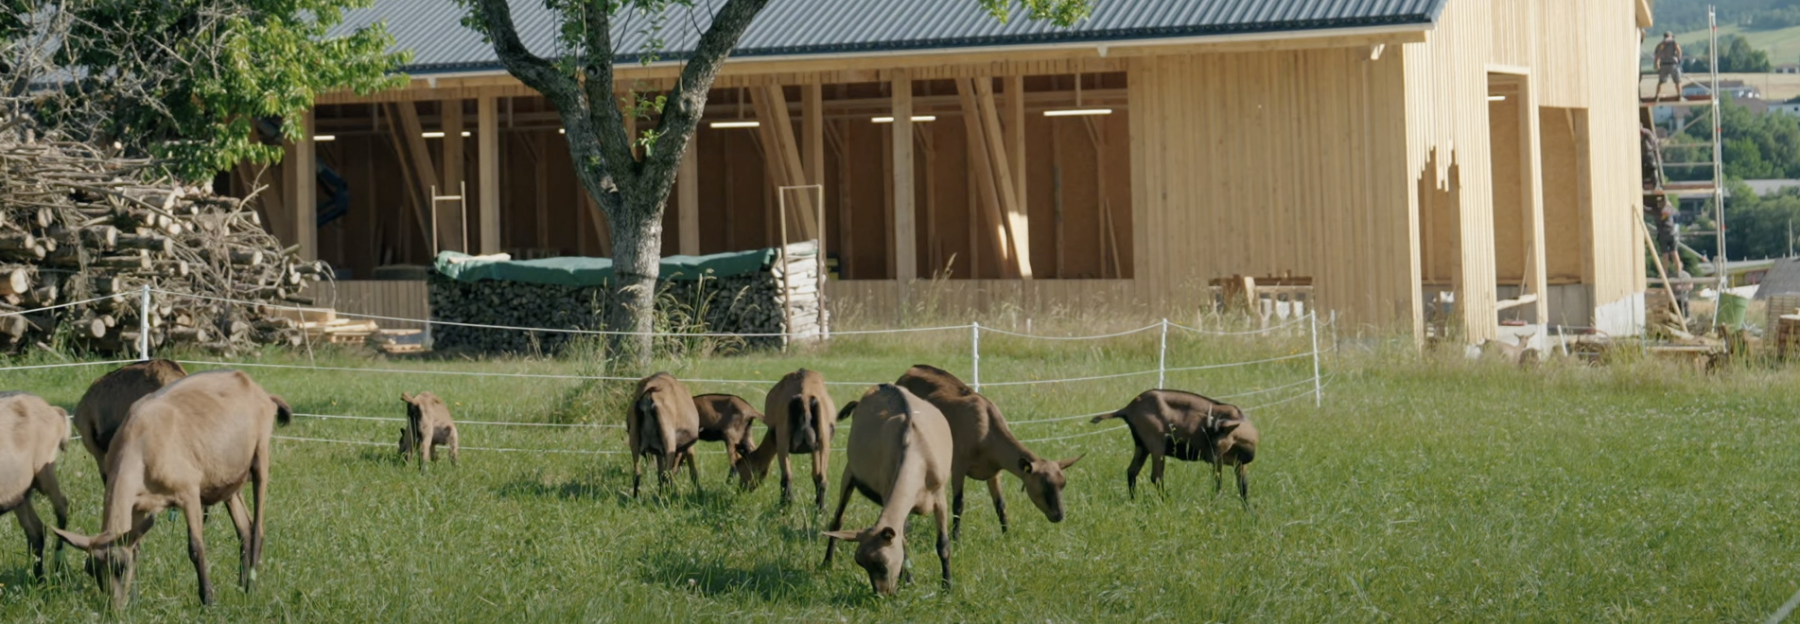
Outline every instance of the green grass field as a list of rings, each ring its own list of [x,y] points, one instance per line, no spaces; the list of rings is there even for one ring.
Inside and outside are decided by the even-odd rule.
[[[1123,472],[1132,447],[1125,433],[1113,431],[1033,444],[1046,457],[1086,456],[1070,473],[1067,521],[1049,524],[1007,475],[1014,530],[1002,535],[982,487],[971,487],[962,540],[953,546],[954,589],[939,589],[929,519],[915,519],[908,537],[916,582],[891,599],[877,599],[848,555],[821,570],[823,519],[811,509],[812,483],[796,479],[799,504],[782,509],[775,486],[744,494],[726,486],[723,456],[701,455],[703,493],[648,485],[644,498],[629,498],[629,461],[621,455],[464,450],[461,467],[436,464],[428,475],[396,461],[396,423],[300,418],[276,435],[369,442],[379,447],[277,440],[266,554],[256,594],[235,588],[237,539],[222,512],[209,520],[206,539],[220,603],[200,608],[180,523],[161,522],[145,539],[134,603],[122,616],[110,615],[74,551],[44,585],[32,581],[24,542],[9,520],[0,531],[0,622],[168,621],[190,622],[937,621],[1018,622],[1161,621],[1543,621],[1762,622],[1800,587],[1800,420],[1792,371],[1741,371],[1701,378],[1647,361],[1600,368],[1553,362],[1532,371],[1346,344],[1325,363],[1331,378],[1323,410],[1304,399],[1250,410],[1264,437],[1252,474],[1250,514],[1228,495],[1216,497],[1202,465],[1171,462],[1167,492],[1127,499]],[[446,397],[459,420],[619,423],[620,385],[561,380],[247,368],[302,413],[399,416],[401,391],[432,390]],[[684,378],[769,379],[804,365],[843,381],[890,381],[917,360],[968,373],[967,334],[887,340],[840,339],[828,352],[735,357],[671,364]],[[1155,369],[1155,334],[1097,342],[1049,343],[983,336],[984,381],[1070,377]],[[990,387],[988,393],[1017,422],[1116,409],[1156,381],[1153,375],[1058,385]],[[461,425],[466,447],[580,451],[622,449],[623,431]],[[1272,389],[1310,376],[1310,358],[1258,366],[1173,373],[1167,385],[1217,395]],[[320,366],[591,375],[593,367],[570,361],[389,360],[321,353]],[[1267,341],[1174,338],[1168,365],[1195,366],[1304,352],[1304,337]],[[72,442],[60,468],[81,532],[97,531],[101,492],[91,457]],[[1,387],[31,391],[70,408],[99,368],[6,372]],[[1022,439],[1054,438],[1103,430],[1083,419],[1015,425]],[[845,524],[859,529],[874,520],[875,504],[853,501]],[[760,404],[763,388],[695,383],[695,392],[732,390]],[[1293,394],[1305,384],[1242,399],[1249,406]],[[305,364],[305,357],[267,355],[260,363]],[[842,385],[833,390],[841,404],[861,392]]]

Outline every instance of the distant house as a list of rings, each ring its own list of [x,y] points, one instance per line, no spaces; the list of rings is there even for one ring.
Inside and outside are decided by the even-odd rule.
[[[1772,71],[1772,73],[1785,74],[1800,74],[1800,64],[1782,64],[1776,66]]]
[[[1791,101],[1768,105],[1768,112],[1774,114],[1779,114],[1797,117],[1800,117],[1800,101]]]
[[[1742,80],[1720,80],[1719,85],[1719,91],[1723,94],[1728,94],[1735,100],[1741,102],[1748,99],[1761,99],[1762,95],[1757,87],[1745,84]],[[1683,96],[1690,98],[1707,96],[1710,92],[1710,85],[1705,85],[1697,82],[1687,85],[1683,90]]]

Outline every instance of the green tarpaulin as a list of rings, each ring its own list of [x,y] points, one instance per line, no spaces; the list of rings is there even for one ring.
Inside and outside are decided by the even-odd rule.
[[[491,280],[584,287],[604,285],[612,274],[612,261],[606,258],[564,257],[530,260],[498,260],[482,259],[455,251],[442,251],[436,259],[433,266],[438,273],[463,283]],[[692,281],[702,276],[727,277],[762,271],[772,265],[777,254],[777,249],[766,249],[699,256],[676,255],[664,257],[661,262],[660,280]]]

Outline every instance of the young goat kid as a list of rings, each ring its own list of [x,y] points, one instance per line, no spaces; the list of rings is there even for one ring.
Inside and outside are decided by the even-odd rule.
[[[1042,459],[1028,449],[1011,433],[1001,412],[993,403],[944,370],[928,365],[914,365],[896,383],[929,402],[943,413],[949,424],[954,442],[951,476],[954,524],[952,537],[959,537],[964,502],[963,493],[965,477],[987,482],[1004,533],[1008,527],[1005,502],[1001,494],[1000,471],[1010,472],[1021,479],[1030,499],[1052,523],[1061,522],[1065,514],[1061,495],[1066,482],[1064,470],[1079,461],[1080,457],[1054,461]]]
[[[692,395],[686,387],[669,373],[659,372],[640,380],[627,422],[627,435],[633,463],[633,497],[638,495],[641,478],[640,459],[645,455],[656,456],[659,483],[667,484],[671,473],[678,469],[683,459],[687,460],[695,488],[699,488],[697,466],[693,460],[692,446],[699,440],[699,418]]]
[[[34,576],[44,578],[44,549],[46,537],[43,524],[29,499],[34,489],[50,499],[58,529],[66,529],[68,519],[68,502],[60,491],[55,472],[55,463],[69,436],[67,413],[36,396],[20,392],[0,393],[0,515],[13,511],[24,533],[34,561]],[[60,554],[62,545],[59,540],[55,550]]]
[[[728,394],[704,394],[693,397],[699,424],[699,441],[724,442],[731,476],[738,472],[742,458],[755,452],[756,446],[750,439],[752,423],[763,418],[762,414],[741,397]]]
[[[942,567],[942,580],[947,590],[951,582],[949,522],[944,489],[949,479],[953,452],[952,434],[942,412],[898,385],[882,384],[867,391],[860,400],[847,404],[839,417],[854,417],[849,438],[848,458],[836,512],[829,526],[824,564],[830,565],[836,540],[857,541],[856,562],[867,571],[874,592],[892,596],[905,571],[905,546],[906,524],[911,515],[934,515],[937,526],[936,548]],[[873,527],[858,531],[839,531],[853,489],[883,507]]]
[[[790,503],[792,499],[791,485],[792,471],[789,454],[811,454],[817,507],[823,511],[828,483],[830,447],[834,434],[835,422],[831,415],[836,412],[835,405],[827,391],[824,377],[818,372],[800,369],[783,377],[768,394],[765,400],[764,421],[769,430],[753,453],[745,458],[739,472],[742,485],[747,489],[753,489],[768,473],[770,464],[778,457],[781,468],[782,504]]]
[[[429,461],[435,458],[437,446],[449,446],[449,459],[453,466],[458,465],[459,437],[446,405],[438,396],[430,392],[409,395],[403,392],[400,397],[407,406],[407,424],[402,427],[398,450],[404,463],[412,453],[419,457],[420,471],[424,472]]]
[[[1127,469],[1128,489],[1134,499],[1136,480],[1147,457],[1155,457],[1150,481],[1161,489],[1165,455],[1183,461],[1204,460],[1212,464],[1215,477],[1215,493],[1222,487],[1222,474],[1225,463],[1235,467],[1240,494],[1247,510],[1248,464],[1254,460],[1259,433],[1238,407],[1218,402],[1197,394],[1171,390],[1148,390],[1139,395],[1123,409],[1113,413],[1095,417],[1091,422],[1098,423],[1111,418],[1121,418],[1127,422],[1136,451]]]
[[[205,562],[203,536],[204,509],[225,501],[240,539],[240,585],[250,592],[263,546],[272,428],[291,421],[291,408],[239,370],[218,370],[189,375],[134,403],[126,422],[118,431],[109,449],[102,531],[98,536],[84,536],[57,529],[60,538],[89,553],[88,570],[117,609],[126,606],[136,570],[137,547],[158,513],[172,506],[180,508],[187,524],[189,551],[198,579],[201,603],[211,605],[215,597]],[[247,509],[238,493],[246,479],[253,485],[254,510]]]
[[[73,423],[85,447],[96,460],[102,478],[106,478],[107,451],[113,437],[126,420],[133,403],[171,383],[188,375],[180,364],[170,360],[158,359],[130,364],[108,373],[94,382],[82,397],[77,405]]]

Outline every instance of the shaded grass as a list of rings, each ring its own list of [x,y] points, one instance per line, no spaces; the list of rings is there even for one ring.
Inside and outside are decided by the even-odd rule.
[[[1335,355],[1325,409],[1301,400],[1250,412],[1265,435],[1251,478],[1252,514],[1214,488],[1203,465],[1171,462],[1166,492],[1127,497],[1122,474],[1132,446],[1122,432],[1035,444],[1046,457],[1087,455],[1071,472],[1067,521],[1050,525],[1006,476],[1014,530],[1002,535],[982,486],[970,487],[963,538],[953,549],[954,589],[939,589],[929,520],[913,522],[908,538],[916,582],[894,599],[875,599],[848,555],[823,571],[810,479],[796,478],[796,505],[781,508],[776,486],[745,494],[727,486],[721,456],[701,455],[702,492],[694,492],[685,473],[666,488],[647,475],[645,497],[629,497],[629,461],[621,455],[463,453],[463,466],[433,465],[427,475],[392,458],[396,424],[302,419],[277,434],[382,443],[380,447],[278,441],[267,553],[255,595],[234,588],[237,540],[222,513],[207,523],[211,573],[221,581],[217,608],[200,609],[179,523],[162,523],[146,538],[136,600],[125,621],[820,621],[1761,621],[1800,586],[1800,531],[1793,522],[1800,472],[1791,372],[1754,370],[1698,379],[1652,361],[1591,368],[1553,362],[1531,372],[1430,355],[1402,357],[1380,346]],[[252,368],[258,379],[303,412],[398,416],[398,392],[430,389],[444,396],[460,420],[617,422],[614,382],[362,374]],[[890,381],[913,362],[933,362],[968,376],[967,338],[842,339],[823,351],[669,363],[684,378],[771,379],[802,364],[844,381]],[[990,382],[1155,370],[1156,333],[1092,343],[1047,343],[983,336],[982,378]],[[0,528],[0,622],[79,622],[109,619],[76,554],[43,585],[32,584],[22,539]],[[1023,439],[1096,431],[1085,420],[1032,424],[1023,421],[1118,408],[1156,380],[1153,375],[1072,384],[990,388]],[[466,446],[615,450],[623,447],[622,430],[463,426]],[[1173,374],[1166,385],[1220,395],[1273,387],[1309,376],[1310,359],[1259,366]],[[1172,337],[1172,368],[1298,353],[1305,336],[1271,341]],[[569,374],[583,366],[567,361],[388,361],[324,352],[321,365]],[[100,491],[92,461],[74,444],[60,467],[81,531],[96,530]],[[71,407],[97,370],[5,372],[4,384]],[[696,384],[695,391],[736,391],[759,405],[765,385]],[[845,518],[847,527],[872,523],[876,506],[856,499]],[[861,388],[835,386],[840,405]],[[1249,406],[1295,391],[1243,400]]]

